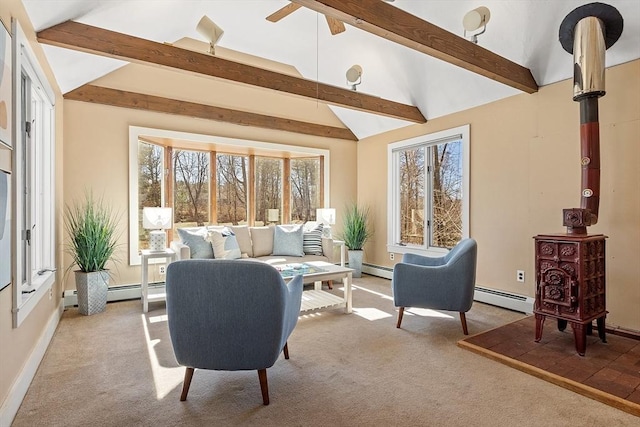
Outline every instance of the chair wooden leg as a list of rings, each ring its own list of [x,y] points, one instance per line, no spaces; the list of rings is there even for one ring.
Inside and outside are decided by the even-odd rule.
[[[263,404],[265,405],[269,405],[269,396],[267,378],[267,374],[266,369],[259,369],[258,373],[260,384],[263,400]]]
[[[329,280],[327,281],[328,287],[328,289],[331,290],[333,289],[333,280]]]
[[[285,344],[283,350],[285,359],[289,359],[288,342],[285,342]]]
[[[185,401],[189,390],[194,371],[194,368],[188,367],[187,366],[185,373],[182,392],[181,394],[180,401]]]
[[[396,327],[399,328],[400,328],[403,316],[404,308],[405,307],[399,307],[397,323]]]
[[[464,335],[468,335],[468,331],[466,319],[466,316],[464,312],[460,312],[460,318],[462,325]]]

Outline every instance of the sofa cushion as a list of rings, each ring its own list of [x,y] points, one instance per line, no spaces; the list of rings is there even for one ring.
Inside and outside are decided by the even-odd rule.
[[[214,256],[212,245],[207,239],[208,230],[204,227],[193,227],[191,228],[178,228],[177,231],[182,243],[189,247],[190,251],[190,257],[193,259],[212,259]]]
[[[305,255],[303,249],[303,230],[302,226],[288,227],[277,225],[274,232],[274,238],[272,255],[291,256],[297,256],[301,257]]]
[[[251,236],[249,230],[248,226],[244,225],[239,226],[230,226],[231,231],[235,234],[241,253],[245,254],[249,257],[253,257],[253,252]]]
[[[322,240],[323,223],[309,222],[304,225],[303,232],[303,250],[306,255],[323,255]]]
[[[241,258],[241,251],[236,237],[230,229],[225,227],[223,230],[210,230],[208,234],[208,238],[213,248],[214,256],[217,259],[236,259]]]
[[[253,257],[257,257],[262,256],[271,255],[273,250],[274,236],[274,227],[250,227],[250,232],[252,243]]]

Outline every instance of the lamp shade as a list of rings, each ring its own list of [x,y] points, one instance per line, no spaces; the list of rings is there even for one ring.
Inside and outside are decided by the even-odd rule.
[[[268,209],[267,212],[267,220],[270,222],[277,222],[279,219],[279,209]]]
[[[168,229],[172,228],[173,224],[172,217],[172,208],[152,207],[143,207],[143,227],[146,229]]]
[[[333,208],[324,208],[316,210],[316,221],[321,222],[325,225],[334,225],[336,222],[336,210]]]

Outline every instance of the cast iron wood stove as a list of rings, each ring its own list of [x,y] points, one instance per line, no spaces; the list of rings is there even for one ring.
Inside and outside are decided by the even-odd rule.
[[[598,98],[605,95],[604,77],[605,51],[619,39],[623,28],[623,18],[615,7],[601,3],[591,3],[575,9],[565,17],[560,26],[559,38],[563,48],[574,55],[574,100],[580,103],[581,187],[581,208],[563,209],[563,225],[567,227],[567,234],[548,234],[535,236],[535,249],[536,293],[534,312],[536,320],[535,341],[541,341],[545,318],[549,316],[557,319],[559,329],[564,330],[569,322],[572,326],[576,350],[582,357],[586,352],[586,333],[591,334],[592,324],[596,320],[600,339],[606,343],[605,329],[606,307],[605,236],[601,234],[587,234],[587,227],[597,223],[600,197],[600,164]]]

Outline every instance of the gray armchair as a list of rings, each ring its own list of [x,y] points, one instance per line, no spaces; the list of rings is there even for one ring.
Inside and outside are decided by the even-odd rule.
[[[392,286],[395,306],[399,308],[397,328],[400,328],[405,307],[412,307],[454,311],[459,312],[464,334],[468,335],[465,313],[470,310],[473,300],[476,272],[477,246],[476,241],[472,239],[463,239],[444,257],[433,258],[412,254],[404,254],[402,261],[394,266]]]
[[[168,327],[177,362],[186,368],[180,401],[186,400],[194,370],[203,369],[232,371],[239,370],[257,370],[261,388],[264,406],[269,404],[269,398],[266,369],[272,366],[283,350],[285,358],[289,358],[287,340],[296,325],[299,314],[303,287],[302,276],[297,276],[286,285],[277,269],[263,262],[246,260],[199,260],[192,259],[176,261],[168,265],[166,280]]]

